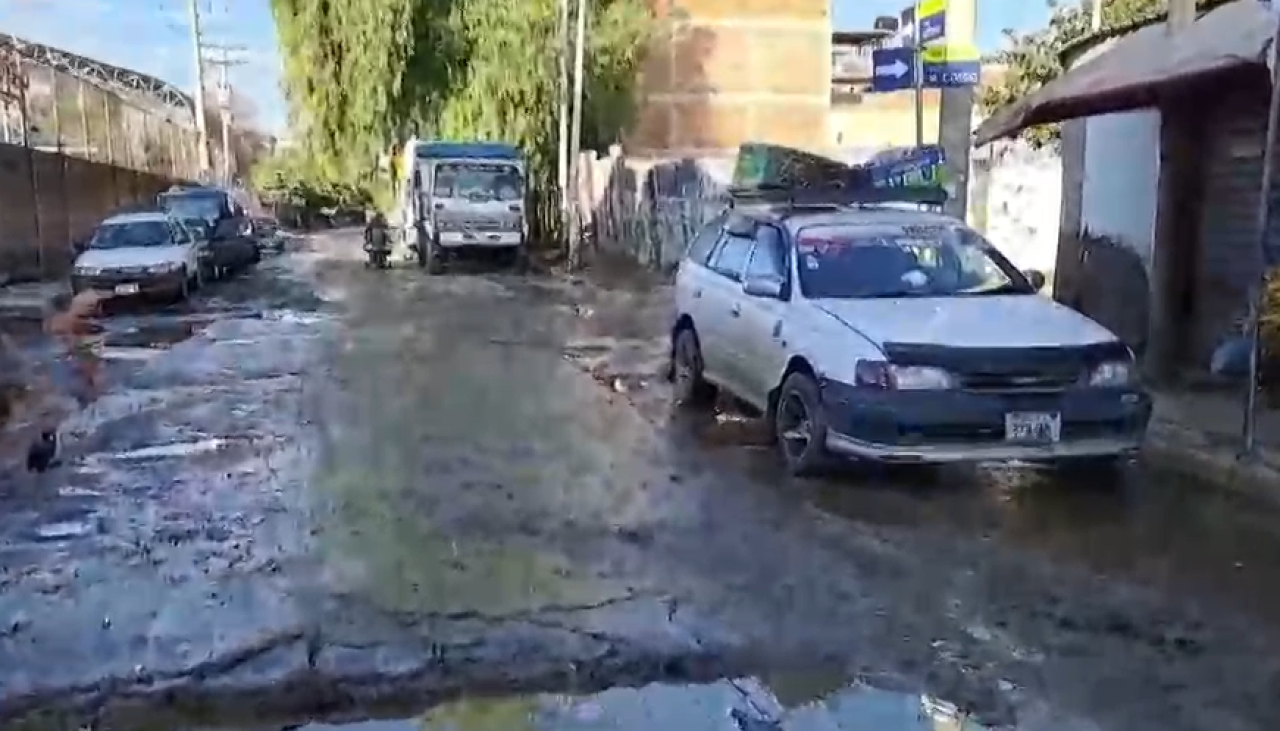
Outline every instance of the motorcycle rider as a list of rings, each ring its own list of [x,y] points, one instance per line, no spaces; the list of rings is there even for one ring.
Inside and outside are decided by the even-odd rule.
[[[368,265],[382,267],[386,265],[390,250],[390,238],[386,220],[381,212],[369,209],[366,213],[366,223],[364,231],[364,249],[368,254]]]

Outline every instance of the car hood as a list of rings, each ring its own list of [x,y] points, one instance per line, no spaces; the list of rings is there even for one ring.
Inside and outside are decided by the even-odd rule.
[[[915,297],[888,299],[815,299],[814,304],[821,310],[880,345],[888,342],[966,347],[1023,347],[1084,345],[1117,340],[1116,336],[1102,326],[1077,312],[1045,297],[1034,295],[993,295],[987,296],[937,297]]]
[[[76,259],[76,266],[82,267],[107,268],[149,266],[173,262],[181,263],[185,261],[188,251],[188,246],[156,246],[95,250],[87,250]]]

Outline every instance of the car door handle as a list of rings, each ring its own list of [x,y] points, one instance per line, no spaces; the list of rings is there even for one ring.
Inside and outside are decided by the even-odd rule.
[[[734,304],[731,308],[730,312],[733,317],[739,317],[741,314],[741,306],[738,304]]]

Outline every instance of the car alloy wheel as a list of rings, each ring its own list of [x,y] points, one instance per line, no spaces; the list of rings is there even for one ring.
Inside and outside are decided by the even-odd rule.
[[[793,373],[783,382],[773,416],[774,432],[777,438],[779,452],[790,473],[797,476],[816,475],[828,466],[828,454],[826,448],[827,429],[820,407],[820,396],[817,385],[812,378],[802,373]]]
[[[812,444],[813,430],[808,409],[799,393],[791,392],[778,405],[777,427],[780,444],[788,461],[794,463],[802,461]]]

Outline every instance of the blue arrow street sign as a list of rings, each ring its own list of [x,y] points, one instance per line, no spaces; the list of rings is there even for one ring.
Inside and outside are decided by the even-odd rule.
[[[872,50],[872,65],[873,69],[872,90],[876,92],[891,92],[911,88],[914,84],[914,71],[915,59],[914,48],[887,48]]]
[[[872,92],[883,93],[905,90],[914,86],[915,56],[913,48],[888,48],[873,50],[872,55],[873,78],[872,83]],[[947,59],[945,53],[930,53],[926,51],[923,67],[923,86],[930,88],[952,88],[978,85],[980,78],[980,61],[975,59],[953,60]]]
[[[974,86],[980,82],[980,61],[974,60],[961,61],[925,62],[923,66],[924,86],[932,88],[946,88]]]

